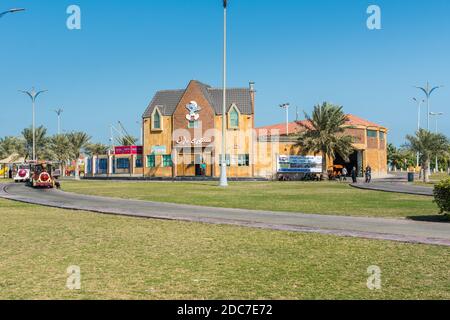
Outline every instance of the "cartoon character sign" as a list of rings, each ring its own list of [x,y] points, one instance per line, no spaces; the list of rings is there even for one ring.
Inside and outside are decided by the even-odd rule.
[[[199,113],[201,110],[201,109],[195,101],[191,101],[186,107],[188,109],[189,113],[190,114],[186,115],[186,119],[189,121],[197,121],[200,117]]]

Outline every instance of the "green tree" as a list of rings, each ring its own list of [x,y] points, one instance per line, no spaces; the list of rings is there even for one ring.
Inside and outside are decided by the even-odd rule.
[[[59,134],[61,135],[56,135],[50,138],[50,147],[52,154],[52,159],[60,163],[60,169],[64,176],[64,174],[67,162],[71,160],[71,145],[68,138],[67,134]]]
[[[36,153],[37,159],[48,160],[49,154],[48,145],[49,147],[49,139],[47,136],[47,130],[44,126],[40,126],[35,129]],[[31,127],[23,130],[22,135],[25,141],[25,146],[28,157],[28,159],[32,159],[33,155],[33,132]]]
[[[430,165],[432,157],[436,156],[444,156],[448,154],[449,146],[449,141],[447,137],[442,134],[436,134],[426,130],[421,129],[414,136],[409,134],[406,138],[408,142],[406,146],[408,147],[411,152],[420,154],[420,160],[423,171],[423,178],[424,182],[428,183],[430,179]]]
[[[110,148],[109,147],[109,146],[99,143],[94,143],[86,146],[85,150],[88,155],[93,156],[103,155],[107,154]]]
[[[353,139],[351,136],[345,134],[345,126],[348,119],[343,111],[343,107],[330,104],[325,102],[321,105],[315,106],[311,116],[305,112],[306,122],[301,125],[305,128],[304,132],[300,134],[299,139],[297,144],[301,149],[304,154],[312,153],[317,154],[321,153],[323,157],[322,164],[322,169],[325,175],[327,174],[327,158],[335,159],[338,153],[345,161],[349,161],[349,157],[354,150],[352,145]]]
[[[11,137],[0,138],[0,159],[4,159],[8,157],[13,154],[17,154],[21,157],[25,157],[27,156],[27,152],[25,147],[25,143],[24,139],[18,137],[14,137],[10,136]]]
[[[71,160],[74,160],[76,163],[75,175],[75,179],[79,179],[79,165],[78,161],[81,156],[82,153],[86,148],[89,144],[91,137],[87,134],[83,132],[72,132],[74,133],[69,133],[67,136],[69,141],[71,156]]]
[[[139,139],[133,136],[129,135],[125,135],[117,139],[117,142],[122,146],[132,146],[137,145]]]

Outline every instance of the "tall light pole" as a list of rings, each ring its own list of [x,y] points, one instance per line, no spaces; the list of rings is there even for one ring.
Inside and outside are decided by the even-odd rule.
[[[36,161],[36,145],[35,126],[35,103],[38,96],[43,93],[47,91],[48,90],[44,90],[36,92],[34,88],[30,91],[19,91],[29,96],[32,102],[32,125],[33,145],[33,161]]]
[[[430,85],[428,81],[425,87],[416,87],[416,88],[421,90],[425,93],[426,97],[427,107],[427,130],[430,131],[430,98],[433,92],[438,89],[444,87],[442,86],[430,87]]]
[[[61,116],[64,111],[62,108],[60,108],[53,111],[57,114],[57,116],[58,121],[57,124],[58,124],[57,129],[57,134],[60,135],[61,133]]]
[[[418,105],[418,116],[417,131],[420,131],[421,125],[421,108],[422,104],[426,101],[424,99],[420,100],[416,98],[413,98],[413,99]],[[420,154],[418,151],[417,155],[417,159],[416,163],[418,168],[420,164]]]
[[[285,103],[285,104],[280,105],[280,108],[285,109],[286,113],[286,135],[289,136],[289,111],[290,105],[289,103]]]
[[[223,54],[223,97],[222,120],[222,152],[220,162],[221,162],[220,187],[227,187],[228,185],[227,171],[226,154],[226,128],[227,124],[226,117],[226,104],[227,100],[226,95],[227,66],[227,4],[228,0],[223,0],[224,16]]]
[[[443,116],[445,114],[442,112],[430,112],[429,114],[430,116],[434,116],[436,121],[435,126],[435,131],[437,135],[438,133],[438,118],[439,116]],[[437,173],[439,170],[438,157],[436,154],[436,164],[435,169]]]
[[[25,11],[25,9],[23,8],[13,8],[15,9],[10,9],[6,11],[0,13],[0,18],[1,18],[5,15],[11,13],[15,13],[23,11]]]

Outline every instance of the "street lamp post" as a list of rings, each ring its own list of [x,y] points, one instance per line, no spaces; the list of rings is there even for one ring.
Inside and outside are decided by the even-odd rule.
[[[58,123],[57,121],[57,123],[58,127],[57,125],[57,134],[60,135],[61,133],[61,116],[64,111],[62,108],[60,108],[53,111],[57,114]]]
[[[416,87],[416,88],[421,90],[425,93],[426,97],[427,107],[427,130],[430,131],[430,98],[433,92],[438,89],[444,87],[442,86],[430,87],[430,85],[428,81],[425,87]]]
[[[421,125],[421,108],[422,104],[426,101],[424,99],[420,100],[416,98],[413,98],[413,99],[418,105],[418,116],[417,131],[420,131]],[[417,156],[417,167],[419,167],[420,163],[420,154],[418,151]]]
[[[48,90],[44,90],[36,92],[34,88],[30,91],[19,91],[29,96],[32,102],[32,125],[33,145],[33,152],[32,150],[33,156],[33,161],[36,161],[36,146],[35,127],[35,103],[38,96],[43,93],[47,91]]]
[[[23,11],[25,11],[25,9],[23,8],[13,8],[15,9],[10,9],[6,11],[0,13],[0,18],[1,18],[5,15],[11,13],[15,13]]]
[[[429,115],[435,117],[435,131],[437,135],[438,133],[438,117],[444,115],[444,113],[442,112],[430,112]],[[436,154],[436,162],[435,171],[438,172],[439,170],[438,157]]]
[[[280,108],[285,109],[286,113],[286,135],[289,136],[289,111],[290,105],[289,103],[285,103],[285,104],[280,105]]]
[[[222,152],[220,162],[221,162],[220,187],[227,187],[228,185],[227,171],[226,154],[226,127],[227,123],[226,120],[226,101],[227,103],[226,94],[227,67],[227,4],[228,0],[223,0],[224,15],[223,50],[223,97],[222,120]]]

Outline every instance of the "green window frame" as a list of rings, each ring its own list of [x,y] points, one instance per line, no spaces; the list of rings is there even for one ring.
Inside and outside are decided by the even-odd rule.
[[[385,133],[380,131],[379,136],[381,141],[385,141],[386,135]]]
[[[161,115],[159,111],[160,110],[155,110],[152,121],[153,121],[152,125],[152,129],[155,130],[161,130]]]
[[[250,159],[249,154],[240,154],[242,155],[238,155],[238,166],[242,167],[246,167],[250,166]]]
[[[188,126],[189,129],[195,129],[199,128],[199,121],[197,120],[195,121],[189,121]]]
[[[230,127],[233,128],[239,128],[239,114],[235,107],[234,106],[230,112]]]
[[[156,166],[156,159],[155,155],[148,155],[147,158],[147,167],[151,168],[155,168]]]
[[[162,164],[163,162],[163,167],[171,167],[173,166],[172,155],[163,155]]]
[[[378,135],[378,131],[374,130],[367,130],[367,137],[370,138],[377,138]]]

